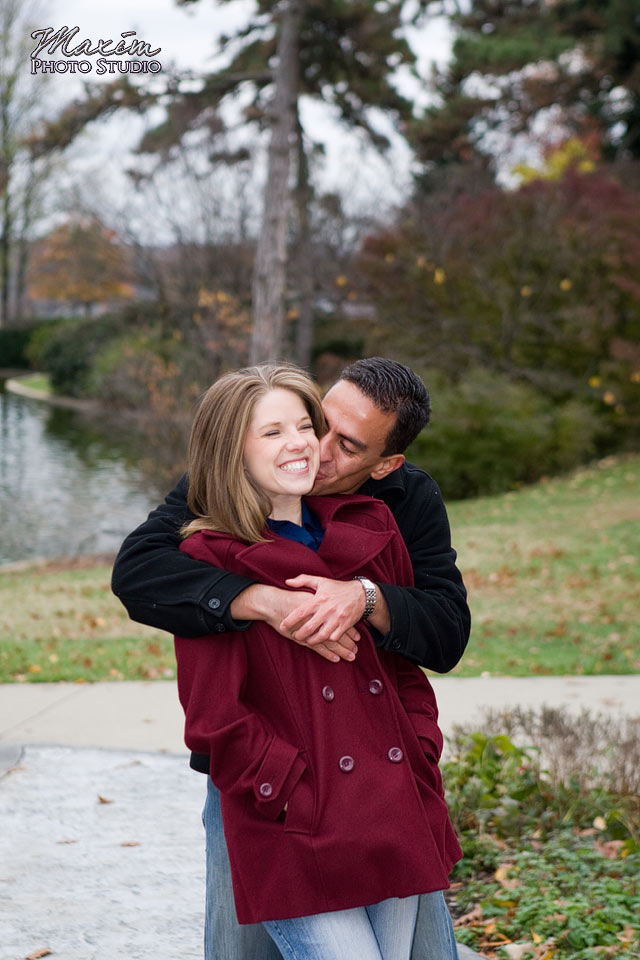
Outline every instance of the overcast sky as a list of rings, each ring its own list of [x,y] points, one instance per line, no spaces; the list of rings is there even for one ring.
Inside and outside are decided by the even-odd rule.
[[[192,68],[198,72],[212,68],[217,36],[243,24],[254,7],[253,0],[240,0],[223,4],[205,0],[183,7],[170,0],[111,0],[107,3],[88,3],[84,0],[42,0],[35,18],[38,28],[80,27],[74,45],[88,38],[93,43],[110,38],[116,43],[124,31],[136,30],[136,38],[162,50],[155,58],[167,70],[172,63],[182,69]],[[321,178],[323,189],[330,190],[346,186],[354,201],[367,205],[398,202],[409,180],[410,154],[399,138],[387,159],[383,160],[359,140],[346,134],[319,104],[303,104],[303,121],[316,140],[326,141],[327,153]],[[122,166],[128,149],[134,145],[142,128],[140,119],[118,117],[98,129],[96,124],[74,149],[74,158],[89,167],[103,157],[105,177],[109,168],[117,181],[117,168]],[[450,53],[451,36],[447,21],[441,18],[432,21],[427,29],[411,33],[409,39],[418,58],[422,76],[428,76],[433,61],[443,63]],[[82,93],[82,78],[93,82],[113,80],[108,73],[101,76],[97,73],[98,56],[89,57],[93,71],[84,77],[61,73],[47,79],[54,104],[60,104]],[[425,86],[415,85],[404,88],[424,104],[429,101]],[[53,59],[65,59],[58,53]]]

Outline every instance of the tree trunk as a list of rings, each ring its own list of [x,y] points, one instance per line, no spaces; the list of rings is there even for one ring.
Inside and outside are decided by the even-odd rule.
[[[298,50],[299,30],[304,5],[303,0],[289,0],[283,10],[277,49],[277,65],[274,78],[275,88],[272,105],[271,130],[262,224],[258,241],[254,268],[252,296],[253,306],[253,330],[249,361],[253,363],[278,358],[282,353],[284,325],[284,299],[286,283],[286,245],[289,202],[289,173],[292,135],[294,131],[298,91]]]
[[[310,204],[313,192],[309,179],[309,165],[304,145],[303,132],[297,113],[297,172],[296,199],[298,230],[296,253],[296,273],[298,284],[298,315],[296,328],[295,349],[296,362],[302,367],[309,368],[311,363],[313,340],[313,297],[314,289],[312,255]]]

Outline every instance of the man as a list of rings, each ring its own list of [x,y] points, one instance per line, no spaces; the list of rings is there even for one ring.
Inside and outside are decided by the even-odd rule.
[[[263,619],[284,636],[331,660],[354,660],[359,636],[355,627],[365,613],[376,644],[441,673],[454,668],[466,647],[470,626],[466,594],[451,545],[448,520],[439,489],[429,476],[404,460],[403,452],[429,420],[429,396],[421,379],[405,366],[382,358],[368,358],[348,366],[322,402],[330,429],[320,442],[320,467],[313,494],[360,493],[383,499],[393,513],[410,554],[415,580],[414,588],[306,576],[304,571],[288,582],[289,591],[264,585],[197,562],[178,550],[180,527],[191,517],[186,502],[186,477],[155,512],[125,540],[115,563],[112,587],[133,618],[187,638],[246,628],[251,620]],[[281,956],[261,927],[240,927],[235,920],[228,865],[221,824],[218,793],[210,782],[203,819],[207,835],[207,901],[205,931],[205,959],[210,960],[275,960]],[[455,960],[457,955],[451,923],[441,892],[421,896],[412,960]],[[209,758],[193,754],[191,766],[207,774]]]

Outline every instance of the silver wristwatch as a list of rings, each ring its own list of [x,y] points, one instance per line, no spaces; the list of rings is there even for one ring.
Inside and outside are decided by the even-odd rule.
[[[365,593],[365,607],[362,619],[367,620],[371,615],[375,609],[377,596],[375,584],[369,579],[363,576],[355,576],[354,579],[360,581],[363,586]]]

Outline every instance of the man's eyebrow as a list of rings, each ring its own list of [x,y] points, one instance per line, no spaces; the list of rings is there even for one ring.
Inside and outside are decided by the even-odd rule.
[[[367,445],[361,441],[342,433],[337,434],[341,439],[346,441],[361,451],[367,451]]]

